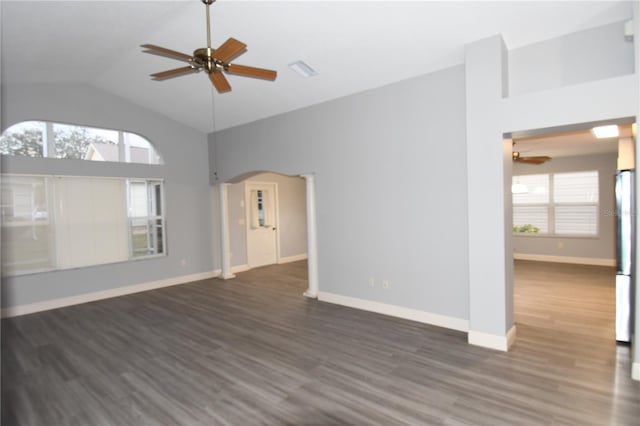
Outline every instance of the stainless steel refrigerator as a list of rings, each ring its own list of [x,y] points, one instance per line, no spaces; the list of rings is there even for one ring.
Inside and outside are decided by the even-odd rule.
[[[633,247],[634,229],[634,172],[630,170],[623,170],[616,173],[616,184],[615,188],[617,209],[616,213],[617,223],[617,251],[616,296],[616,340],[620,342],[630,342],[632,333],[634,289],[635,284],[633,273],[634,251]]]

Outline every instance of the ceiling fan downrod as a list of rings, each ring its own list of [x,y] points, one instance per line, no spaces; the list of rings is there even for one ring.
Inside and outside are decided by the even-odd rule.
[[[210,19],[210,5],[216,1],[214,0],[201,0],[206,6],[206,14],[207,42],[207,48],[211,49],[211,40]]]

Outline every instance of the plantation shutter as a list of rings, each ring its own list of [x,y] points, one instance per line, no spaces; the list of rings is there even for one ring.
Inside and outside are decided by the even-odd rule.
[[[514,176],[513,183],[513,223],[515,232],[530,233],[548,233],[549,211],[549,175],[545,174],[533,175]],[[538,232],[532,232],[537,228]]]
[[[586,172],[562,173],[554,175],[553,187],[555,215],[555,227],[554,232],[559,235],[598,235],[598,208],[599,194],[598,171],[588,171]]]

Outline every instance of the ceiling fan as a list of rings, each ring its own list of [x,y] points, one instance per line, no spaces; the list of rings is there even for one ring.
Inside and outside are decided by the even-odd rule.
[[[200,0],[206,5],[207,35],[207,47],[197,49],[190,55],[179,52],[152,44],[143,44],[143,52],[188,62],[187,66],[151,74],[152,80],[163,80],[205,70],[217,92],[222,93],[230,91],[231,87],[224,73],[264,79],[272,81],[276,79],[277,71],[230,63],[229,62],[246,51],[246,44],[232,38],[227,39],[218,49],[211,49],[210,10],[210,5],[216,0]]]
[[[524,163],[537,165],[542,164],[552,159],[551,157],[547,156],[522,156],[520,151],[512,151],[512,157],[513,161]],[[512,145],[515,147],[515,140]]]

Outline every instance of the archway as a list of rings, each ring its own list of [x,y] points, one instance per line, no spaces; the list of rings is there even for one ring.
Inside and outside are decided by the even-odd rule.
[[[244,182],[250,182],[252,178],[268,173],[276,174],[282,176],[297,177],[305,179],[305,198],[304,202],[306,215],[306,255],[308,266],[308,287],[303,295],[310,298],[317,298],[319,289],[317,249],[317,233],[315,199],[315,181],[313,173],[296,175],[287,175],[277,172],[260,170],[243,173],[218,185],[220,227],[221,273],[221,278],[230,279],[235,277],[231,261],[231,235],[230,231],[232,224],[229,215],[230,207],[229,203],[230,193],[233,189],[232,185]],[[250,201],[246,204],[246,223],[242,217],[235,222],[250,229],[253,218],[248,209],[252,206]],[[277,218],[271,223],[263,216],[261,220],[265,223],[258,223],[256,218],[256,228],[262,228],[266,224],[271,226],[277,223]],[[250,200],[251,191],[248,187],[241,191],[247,195],[243,200]],[[247,260],[247,269],[251,267]]]

